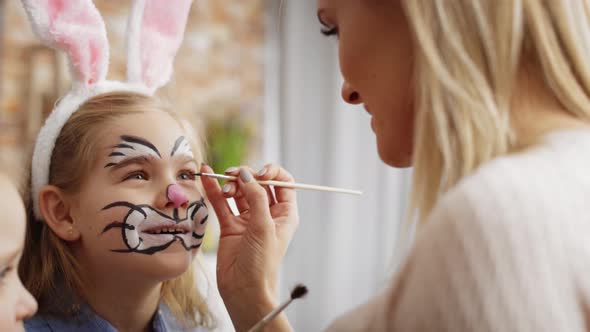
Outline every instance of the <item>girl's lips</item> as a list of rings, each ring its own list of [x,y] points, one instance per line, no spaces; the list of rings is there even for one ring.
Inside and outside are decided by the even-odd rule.
[[[115,221],[105,226],[103,233],[115,228],[122,228],[122,236],[126,249],[111,249],[115,252],[132,252],[150,255],[165,250],[177,240],[187,251],[201,247],[204,237],[208,214],[204,199],[191,203],[186,212],[186,217],[180,215],[175,211],[174,215],[170,216],[147,205],[137,205],[123,201],[110,204],[102,210],[118,207],[127,207],[129,211],[122,221]]]
[[[142,233],[157,234],[186,234],[192,231],[191,230],[187,223],[183,222],[178,224],[172,222],[161,223],[161,224],[145,228],[140,230]]]

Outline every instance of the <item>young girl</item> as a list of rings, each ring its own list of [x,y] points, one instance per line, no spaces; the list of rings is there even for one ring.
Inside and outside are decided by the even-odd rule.
[[[97,96],[88,101],[68,120],[56,142],[51,162],[49,183],[39,192],[39,205],[42,221],[35,217],[32,199],[28,200],[29,226],[21,271],[25,285],[40,303],[38,316],[27,323],[27,329],[33,331],[48,327],[57,332],[67,328],[93,327],[102,330],[114,327],[121,331],[142,331],[146,330],[163,331],[178,323],[188,326],[205,325],[209,319],[206,304],[198,295],[191,263],[204,234],[207,217],[207,210],[194,176],[202,159],[200,149],[192,148],[181,125],[155,98],[126,92],[114,92]]]
[[[0,331],[17,331],[22,330],[22,324],[24,319],[31,316],[35,312],[37,304],[31,295],[23,286],[16,271],[22,252],[22,247],[25,231],[25,215],[22,202],[17,191],[7,178],[0,174],[0,208],[4,214],[0,219],[0,228],[3,230],[0,233]]]
[[[168,107],[152,96],[153,92],[169,80],[174,56],[181,42],[191,0],[155,0],[135,2],[130,17],[129,35],[128,82],[112,82],[104,80],[108,61],[108,43],[102,19],[90,0],[72,2],[23,0],[34,29],[47,44],[65,51],[70,60],[73,73],[73,88],[58,104],[39,133],[33,156],[31,175],[31,193],[26,197],[29,227],[20,272],[26,286],[39,302],[39,314],[25,323],[28,331],[179,331],[199,331],[213,323],[206,304],[197,291],[192,262],[204,236],[208,211],[194,175],[203,158],[200,150]]]

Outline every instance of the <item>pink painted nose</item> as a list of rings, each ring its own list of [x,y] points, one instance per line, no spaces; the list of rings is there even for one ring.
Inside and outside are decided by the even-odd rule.
[[[167,196],[168,202],[173,204],[175,208],[179,208],[183,205],[188,203],[188,199],[187,197],[180,186],[176,184],[172,184],[167,187]]]

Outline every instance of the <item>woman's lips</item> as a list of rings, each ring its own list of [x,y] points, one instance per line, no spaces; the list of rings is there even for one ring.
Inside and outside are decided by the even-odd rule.
[[[365,110],[371,117],[370,126],[371,124],[371,128],[375,133],[375,122],[374,117],[373,117],[369,107],[367,104],[365,104],[363,105]]]

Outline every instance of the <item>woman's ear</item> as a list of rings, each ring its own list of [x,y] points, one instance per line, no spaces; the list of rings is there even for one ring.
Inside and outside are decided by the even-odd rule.
[[[40,210],[43,217],[44,221],[58,237],[66,241],[77,241],[80,237],[80,232],[75,227],[73,219],[71,215],[70,203],[66,199],[64,193],[58,188],[54,186],[48,185],[41,189],[39,196],[39,200]]]

